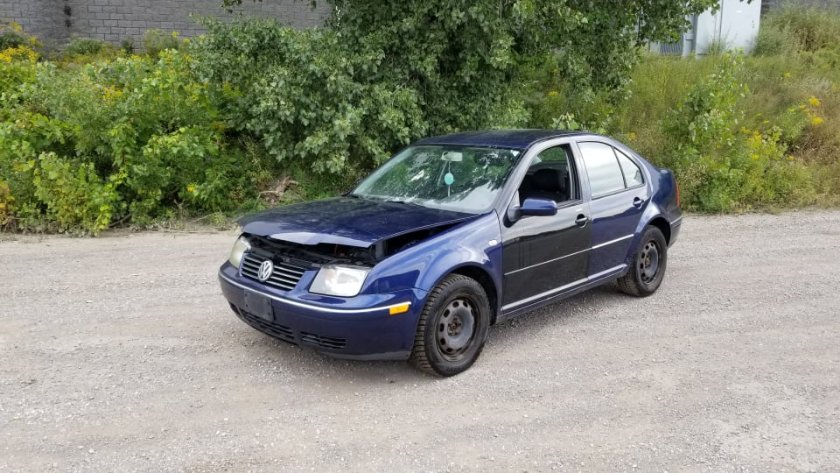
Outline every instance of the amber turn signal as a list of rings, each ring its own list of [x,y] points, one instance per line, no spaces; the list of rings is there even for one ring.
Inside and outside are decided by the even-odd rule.
[[[407,303],[404,303],[392,306],[389,309],[389,315],[396,315],[401,314],[407,312],[410,306],[410,302],[405,302]]]

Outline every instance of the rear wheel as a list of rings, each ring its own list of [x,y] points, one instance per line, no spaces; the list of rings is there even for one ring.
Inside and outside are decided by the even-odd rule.
[[[618,287],[625,293],[639,297],[643,297],[653,294],[660,286],[664,277],[667,261],[667,243],[661,230],[653,226],[648,226],[642,236],[630,267],[626,275],[618,279]]]
[[[478,282],[465,276],[455,274],[447,277],[430,293],[419,321],[410,362],[425,372],[441,376],[451,376],[467,370],[479,356],[486,341],[489,328],[490,308],[486,293]]]

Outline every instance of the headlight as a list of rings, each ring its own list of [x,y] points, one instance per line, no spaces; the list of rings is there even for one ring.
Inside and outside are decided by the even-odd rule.
[[[310,292],[319,294],[350,297],[356,296],[360,291],[367,275],[370,270],[369,268],[345,266],[335,266],[331,265],[321,267],[310,288]]]
[[[245,252],[251,249],[250,243],[244,236],[240,236],[236,241],[233,246],[230,253],[229,260],[230,264],[237,268],[239,268],[242,258]]]

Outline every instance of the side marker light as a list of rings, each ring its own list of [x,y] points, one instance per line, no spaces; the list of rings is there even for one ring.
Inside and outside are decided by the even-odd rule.
[[[389,308],[389,315],[392,315],[390,316],[401,314],[406,312],[409,310],[410,304],[409,302],[408,302],[396,305]]]

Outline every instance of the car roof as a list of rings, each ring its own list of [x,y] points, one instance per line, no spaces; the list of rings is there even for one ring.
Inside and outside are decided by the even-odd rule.
[[[527,129],[516,129],[514,130],[494,130],[474,131],[431,137],[420,140],[414,144],[429,145],[451,145],[474,146],[504,148],[525,149],[541,141],[554,138],[590,134],[586,132],[561,130]]]

